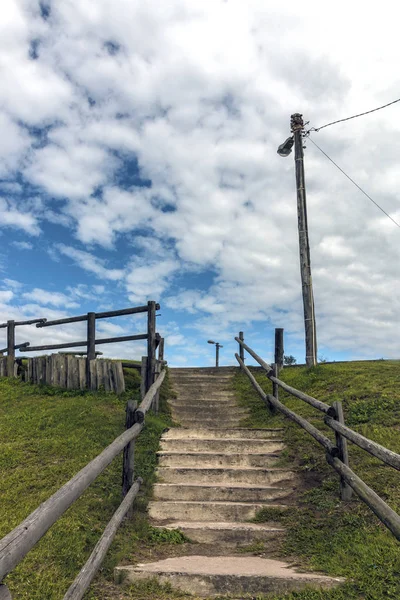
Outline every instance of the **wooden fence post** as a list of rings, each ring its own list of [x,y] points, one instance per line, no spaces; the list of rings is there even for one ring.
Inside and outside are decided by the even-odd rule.
[[[147,365],[146,388],[146,393],[154,382],[155,369],[156,351],[156,303],[153,301],[148,301],[148,325],[147,356]]]
[[[140,398],[142,401],[146,393],[146,388],[147,382],[146,377],[147,379],[147,357],[143,356],[142,358],[141,369],[141,377],[140,394]]]
[[[239,343],[239,355],[241,360],[244,361],[245,357],[244,356],[244,349]],[[242,341],[244,341],[244,334],[241,330],[241,332],[239,332],[239,339]]]
[[[159,361],[163,361],[164,359],[164,339],[163,336],[160,340],[159,346],[158,349],[158,359]]]
[[[284,328],[275,328],[275,355],[274,359],[277,366],[277,374],[281,370],[283,366],[284,348]]]
[[[96,358],[95,346],[96,326],[96,314],[93,312],[89,312],[87,315],[87,366],[86,370],[87,374],[87,385],[88,389],[91,389],[90,366],[90,362]]]
[[[7,323],[7,377],[14,377],[15,348],[15,321],[10,319]]]
[[[133,484],[134,480],[134,460],[135,440],[131,440],[124,449],[123,460],[122,489],[122,496],[125,497]],[[126,421],[125,425],[127,430],[135,424],[135,412],[137,407],[137,403],[131,400],[128,400],[126,408]],[[132,516],[132,508],[130,508],[126,515],[127,519]]]
[[[160,390],[157,390],[156,394],[153,401],[152,408],[156,415],[158,415],[159,409],[159,398]],[[160,374],[162,369],[162,365],[160,361],[158,360],[156,361],[155,374],[155,380],[157,380]]]
[[[0,600],[12,600],[11,594],[7,586],[5,585],[0,584]]]
[[[347,466],[349,466],[348,450],[346,438],[339,433],[335,431],[336,445],[339,450],[339,454],[338,458]],[[352,496],[352,489],[345,481],[341,476],[340,487],[340,495],[342,501],[349,501]],[[333,407],[335,410],[335,420],[344,425],[344,417],[342,404],[339,400],[333,403]]]

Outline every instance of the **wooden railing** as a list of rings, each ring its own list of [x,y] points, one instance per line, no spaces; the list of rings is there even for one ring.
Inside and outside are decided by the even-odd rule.
[[[299,425],[319,443],[326,449],[326,461],[340,474],[341,500],[349,500],[353,490],[393,534],[400,542],[400,516],[360,478],[355,474],[349,466],[347,444],[348,440],[395,469],[400,471],[400,455],[393,452],[347,427],[344,423],[343,411],[341,402],[336,402],[331,406],[283,382],[278,376],[279,371],[278,364],[269,365],[245,343],[243,334],[241,331],[239,337],[235,338],[239,345],[239,354],[234,354],[240,366],[249,379],[254,388],[271,411],[279,411],[288,418]],[[318,429],[308,421],[281,403],[278,398],[278,391],[280,387],[293,396],[305,402],[325,414],[324,423],[334,431],[336,440],[335,444]],[[273,385],[273,394],[267,394],[261,387],[249,369],[244,362],[244,351],[247,351],[263,370]]]
[[[10,320],[5,323],[0,324],[0,328],[7,328],[7,347],[3,348],[0,352],[7,351],[7,375],[11,377],[15,375],[14,365],[15,361],[15,349],[23,353],[38,352],[49,350],[62,350],[70,348],[86,347],[86,378],[88,387],[90,387],[90,364],[96,357],[96,346],[98,345],[131,341],[140,340],[147,340],[147,352],[145,371],[143,378],[145,393],[154,382],[157,375],[156,368],[156,350],[162,339],[156,331],[156,311],[160,309],[160,305],[154,301],[149,301],[146,305],[105,312],[90,312],[86,314],[54,320],[49,320],[41,318],[24,321],[18,321]],[[15,344],[15,327],[36,324],[37,329],[87,321],[87,335],[86,339],[66,343],[31,346],[29,341],[19,344]],[[100,319],[119,317],[147,312],[147,332],[140,334],[96,339],[96,321]]]
[[[124,449],[123,472],[123,501],[111,519],[86,563],[65,595],[63,600],[80,600],[89,586],[101,564],[121,522],[132,509],[132,503],[138,492],[142,482],[141,478],[134,479],[134,443],[144,426],[144,420],[147,413],[151,408],[155,408],[154,404],[166,374],[164,367],[143,398],[138,409],[132,401],[128,402],[126,414],[126,431],[120,435],[95,458],[91,461],[46,501],[44,502],[13,530],[0,541],[0,582],[16,567],[49,529],[85,491],[89,486],[104,470],[120,452]],[[0,600],[10,600],[11,595],[6,585],[0,585]]]

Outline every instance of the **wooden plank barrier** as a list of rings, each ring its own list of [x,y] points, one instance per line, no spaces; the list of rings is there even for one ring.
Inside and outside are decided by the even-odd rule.
[[[49,356],[42,356],[29,358],[25,381],[36,384],[45,384],[71,390],[86,389],[98,390],[103,389],[107,392],[113,392],[119,395],[125,391],[125,381],[121,362],[108,359],[94,359],[89,362],[89,382],[86,371],[86,358],[76,357],[70,354],[54,354]],[[5,376],[8,357],[0,358],[0,376]]]

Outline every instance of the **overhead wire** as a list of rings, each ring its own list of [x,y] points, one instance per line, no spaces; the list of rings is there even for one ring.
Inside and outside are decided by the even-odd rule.
[[[318,132],[322,129],[332,125],[350,120],[356,118],[375,112],[383,109],[396,103],[400,102],[400,98],[384,105],[365,112],[361,113],[345,118],[334,121],[317,128],[312,128],[308,131],[313,131]]]
[[[317,148],[335,167],[341,171],[343,175],[353,183],[367,198],[393,222],[396,226],[400,228],[400,224],[394,219],[366,192],[336,163],[333,159],[329,157],[327,153],[323,150],[314,142],[312,138],[308,136],[307,139],[312,142],[313,145],[317,147]]]

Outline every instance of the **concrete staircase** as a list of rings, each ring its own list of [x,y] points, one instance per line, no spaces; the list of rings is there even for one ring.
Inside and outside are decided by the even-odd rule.
[[[151,563],[117,568],[115,578],[133,581],[155,576],[162,582],[169,582],[174,586],[199,597],[213,597],[227,594],[231,598],[240,598],[273,592],[283,592],[300,589],[306,586],[327,587],[337,584],[340,580],[313,573],[301,573],[277,560],[236,553],[238,547],[262,540],[273,556],[285,530],[276,522],[258,524],[249,522],[261,508],[266,506],[290,510],[297,482],[297,475],[289,469],[276,467],[276,463],[284,446],[281,429],[267,429],[257,430],[241,428],[238,423],[247,415],[246,410],[238,406],[232,387],[234,368],[214,369],[171,369],[170,373],[177,396],[170,404],[174,420],[182,426],[171,429],[163,435],[159,454],[158,482],[154,487],[154,499],[149,505],[149,515],[155,527],[180,530],[195,543],[195,555],[167,559]]]

